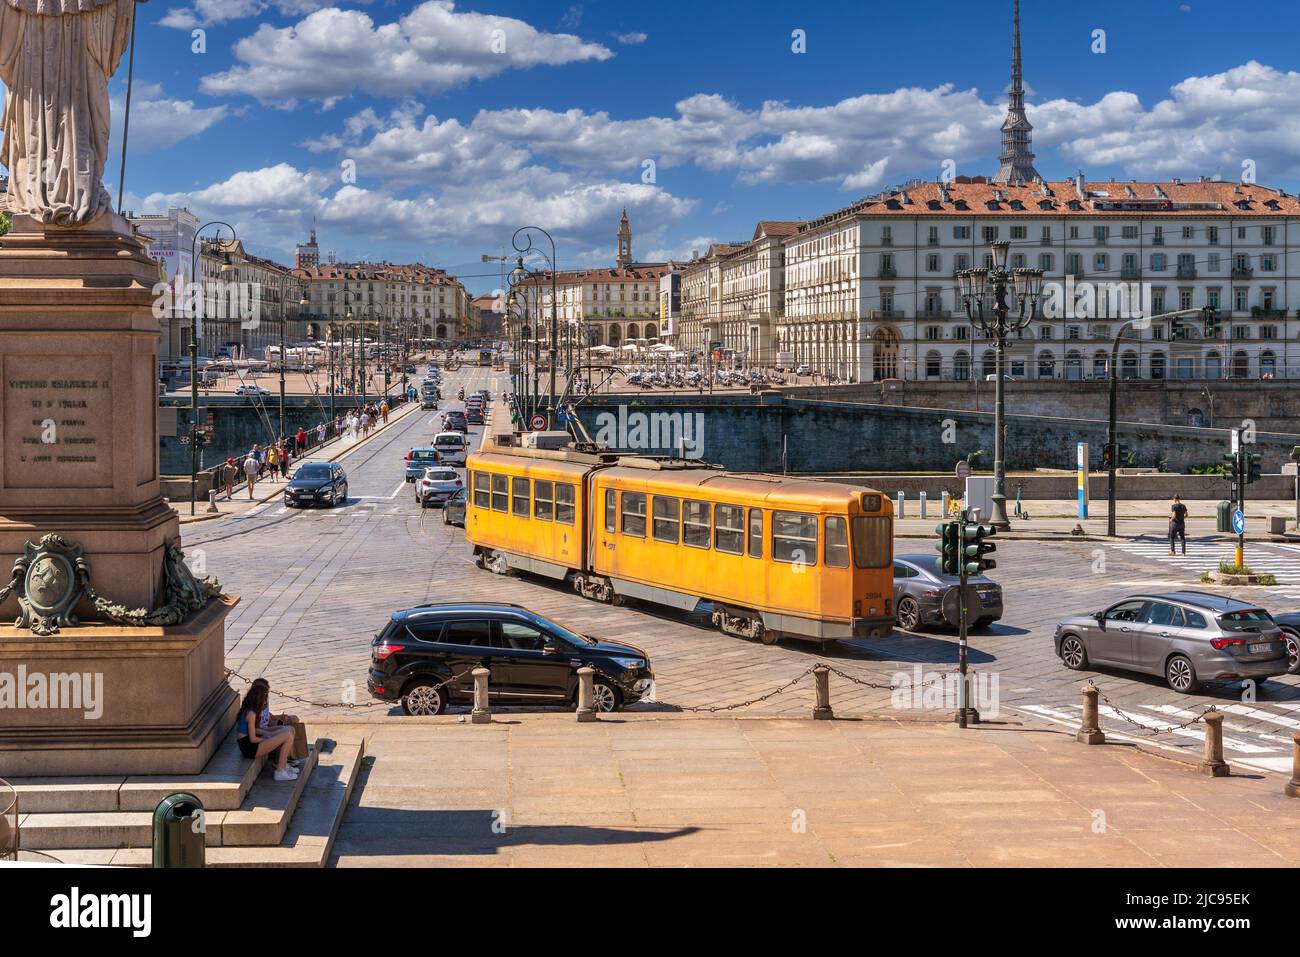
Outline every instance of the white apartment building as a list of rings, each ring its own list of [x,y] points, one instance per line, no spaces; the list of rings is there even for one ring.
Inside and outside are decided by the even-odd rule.
[[[671,269],[667,263],[638,263],[632,259],[632,232],[625,210],[619,224],[616,267],[557,272],[554,277],[558,340],[588,346],[606,345],[617,348],[632,341],[647,344],[660,338],[659,280]],[[510,317],[511,328],[521,332],[524,340],[533,339],[535,329],[542,341],[549,341],[552,297],[552,277],[550,271],[531,274],[520,283],[518,293],[524,308]]]
[[[993,373],[993,343],[979,340],[960,303],[955,275],[962,269],[991,265],[990,242],[1010,242],[1010,268],[1042,268],[1047,291],[1054,285],[1065,300],[1063,309],[1040,307],[1034,321],[1008,344],[1009,375],[1019,378],[1084,378],[1104,375],[1116,329],[1128,316],[1208,307],[1215,312],[1212,322],[1155,320],[1120,351],[1120,375],[1145,378],[1283,377],[1300,374],[1300,201],[1285,192],[1255,184],[1220,182],[1086,182],[1082,174],[1068,182],[999,185],[979,178],[915,185],[869,199],[802,227],[786,244],[786,319],[777,329],[782,348],[816,368],[855,382],[882,379],[964,379]]]
[[[306,285],[308,305],[306,310],[313,339],[325,339],[324,324],[364,323],[369,337],[396,336],[403,326],[414,337],[446,341],[460,340],[470,332],[470,296],[458,279],[441,270],[418,264],[363,263],[349,264],[326,263],[301,266],[292,272]],[[342,336],[344,331],[336,327],[336,336]]]

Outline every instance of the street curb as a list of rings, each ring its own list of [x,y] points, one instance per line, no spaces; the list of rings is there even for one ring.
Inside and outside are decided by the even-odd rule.
[[[403,410],[397,413],[390,413],[390,422],[374,430],[371,435],[354,443],[347,448],[324,460],[333,462],[366,444],[405,417],[418,409],[418,403],[408,402]],[[222,518],[227,518],[239,513],[205,513],[189,517],[180,516],[181,525],[189,525]],[[284,483],[274,483],[278,485],[277,490],[261,498],[255,498],[251,500],[254,504],[265,504],[280,495]],[[174,503],[169,503],[173,509],[178,511]]]

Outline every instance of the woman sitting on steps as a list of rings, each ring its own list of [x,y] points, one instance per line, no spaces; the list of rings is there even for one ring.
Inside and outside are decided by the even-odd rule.
[[[261,755],[276,754],[276,767],[273,778],[277,781],[292,781],[298,777],[298,770],[288,764],[294,739],[294,730],[289,727],[258,729],[259,718],[268,701],[269,693],[266,685],[253,683],[240,706],[240,713],[236,726],[237,745],[245,758],[254,759]]]

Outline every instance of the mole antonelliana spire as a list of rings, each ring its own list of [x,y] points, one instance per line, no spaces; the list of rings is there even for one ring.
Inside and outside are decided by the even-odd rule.
[[[1015,0],[1012,63],[1012,76],[1007,117],[1002,125],[1002,149],[999,157],[1000,167],[993,181],[1002,184],[1014,184],[1032,182],[1039,178],[1033,163],[1034,155],[1031,149],[1032,126],[1025,115],[1020,35],[1019,0]]]

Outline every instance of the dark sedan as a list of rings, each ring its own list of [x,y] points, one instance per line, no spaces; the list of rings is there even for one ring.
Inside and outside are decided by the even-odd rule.
[[[374,639],[367,687],[373,697],[387,701],[400,701],[407,715],[437,715],[449,704],[472,704],[474,668],[488,667],[490,701],[518,705],[572,705],[576,702],[579,667],[590,666],[594,671],[594,707],[600,711],[615,711],[642,698],[652,687],[654,676],[646,652],[632,646],[593,638],[572,631],[516,604],[478,602],[436,604],[394,613],[382,632]]]
[[[1300,611],[1292,611],[1271,616],[1281,630],[1286,644],[1289,662],[1289,674],[1300,674]]]
[[[930,625],[958,626],[957,597],[960,580],[958,576],[946,574],[941,570],[939,555],[914,554],[895,556],[893,592],[896,621],[902,629],[912,631]],[[1003,604],[1001,585],[984,576],[969,576],[968,583],[979,597],[979,608],[971,610],[970,627],[983,627],[1002,618]]]
[[[285,487],[284,504],[289,507],[303,507],[318,505],[334,506],[346,502],[348,495],[348,478],[343,468],[335,463],[309,463],[300,466]]]

